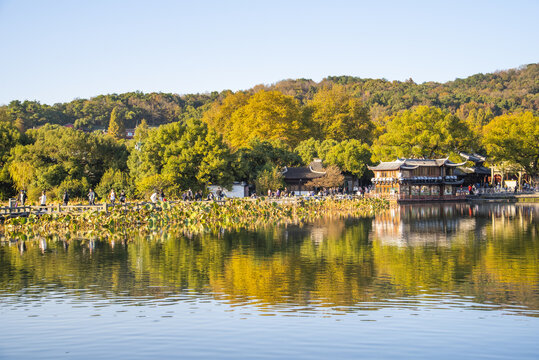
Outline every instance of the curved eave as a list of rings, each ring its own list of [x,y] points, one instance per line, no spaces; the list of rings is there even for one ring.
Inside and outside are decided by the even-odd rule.
[[[376,166],[367,166],[369,170],[374,171],[393,171],[401,169],[402,165],[394,166],[382,166],[378,165]]]
[[[444,165],[448,166],[449,167],[455,167],[462,166],[466,164],[466,160],[465,162],[459,163],[445,163]]]
[[[312,166],[309,166],[309,168],[312,173],[325,175],[326,173],[325,171],[321,172],[323,171],[317,171],[312,168]]]

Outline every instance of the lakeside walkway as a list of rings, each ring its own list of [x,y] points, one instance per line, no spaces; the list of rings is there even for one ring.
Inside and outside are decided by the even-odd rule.
[[[71,205],[53,204],[44,206],[34,205],[19,206],[13,207],[5,206],[0,208],[0,219],[15,217],[25,217],[33,214],[37,215],[50,214],[63,214],[68,213],[79,214],[87,211],[102,212],[108,213],[113,209],[120,209],[124,211],[140,211],[144,206],[149,205],[153,206],[160,211],[159,204],[150,202],[133,202],[131,203],[117,203],[113,205],[109,203],[105,203],[93,205],[87,205],[81,204]],[[280,204],[285,204],[296,203],[306,199],[298,196],[299,197],[268,198],[264,198],[268,201],[276,202]],[[225,204],[229,199],[223,200],[203,200],[198,202]],[[171,204],[183,203],[185,201],[179,200],[166,201]],[[246,198],[242,198],[243,201],[256,201],[256,199]],[[186,201],[190,203],[195,201]]]
[[[539,202],[539,192],[529,193],[520,193],[506,192],[504,193],[488,193],[469,195],[465,196],[467,201],[494,201],[517,202]]]
[[[114,209],[120,209],[124,211],[139,211],[147,205],[153,206],[158,210],[160,210],[159,204],[150,202],[132,202],[130,203],[118,203],[114,205],[108,203],[104,203],[93,205],[78,204],[70,205],[54,204],[43,206],[32,205],[12,207],[6,206],[0,207],[0,220],[12,217],[25,217],[34,214],[39,216],[46,214],[64,214],[69,213],[76,214],[80,214],[87,211],[102,212],[107,213]],[[465,196],[466,201],[478,201],[493,202],[497,201],[506,202],[539,202],[539,192],[516,193],[512,192],[484,192]],[[271,198],[264,197],[265,201],[275,202],[281,204],[294,204],[302,201],[322,198],[318,196],[311,197],[295,196],[293,197]],[[364,196],[349,195],[340,195],[327,197],[335,199],[359,199]],[[220,204],[224,204],[231,199],[229,198],[222,200],[203,200],[201,201],[207,203],[214,202]],[[166,201],[171,204],[183,203],[185,201],[179,200]],[[246,198],[241,198],[242,201],[255,201],[258,199]]]

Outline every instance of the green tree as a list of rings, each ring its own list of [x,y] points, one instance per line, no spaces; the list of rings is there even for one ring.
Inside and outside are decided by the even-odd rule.
[[[108,129],[108,134],[113,137],[117,139],[121,139],[125,138],[125,122],[124,115],[118,107],[114,107],[111,114]]]
[[[447,157],[450,153],[469,148],[469,132],[463,121],[448,112],[435,107],[419,106],[413,110],[407,110],[391,117],[387,123],[384,134],[378,138],[373,146],[373,152],[377,160],[393,160],[397,157],[423,157],[427,158],[442,157]]]
[[[8,164],[9,172],[18,189],[25,188],[29,190],[36,189],[32,192],[38,195],[41,190],[58,190],[60,185],[66,181],[78,181],[77,185],[82,193],[85,187],[97,185],[107,168],[126,169],[127,150],[124,145],[119,144],[113,139],[98,133],[87,133],[64,127],[47,125],[39,129],[28,130],[26,134],[28,138],[28,144],[20,144],[14,147]]]
[[[129,160],[130,171],[140,193],[147,191],[148,178],[155,179],[159,178],[159,182],[163,184],[169,184],[166,190],[174,195],[178,195],[184,190],[191,188],[195,190],[202,189],[212,184],[227,186],[231,185],[233,178],[233,170],[231,166],[232,157],[228,148],[223,142],[221,137],[214,130],[208,130],[207,125],[193,118],[183,123],[179,122],[163,125],[156,129],[151,130],[141,147],[132,151],[130,158],[137,157],[137,161]],[[146,184],[143,189],[141,184]]]
[[[320,146],[320,141],[312,137],[308,139],[301,142],[297,146],[294,151],[301,157],[303,164],[308,164],[313,161],[314,158],[319,158],[318,150]]]
[[[368,164],[370,164],[371,153],[368,145],[356,139],[345,140],[340,142],[333,140],[326,140],[322,142],[311,137],[310,139],[303,141],[296,147],[295,152],[300,155],[304,165],[308,164],[315,158],[320,158],[324,164],[337,166],[344,171],[358,177],[363,177],[366,173]]]
[[[24,134],[26,131],[26,125],[24,119],[23,119],[19,117],[15,120],[14,126],[15,124],[15,126],[21,134]]]
[[[135,128],[134,140],[137,142],[143,141],[147,138],[149,130],[149,127],[146,120],[144,119],[143,118],[139,125]]]
[[[278,167],[273,167],[269,166],[260,171],[255,181],[256,190],[258,194],[262,195],[266,195],[269,190],[276,191],[284,186],[284,181],[282,173]]]
[[[519,165],[529,174],[533,176],[539,175],[539,117],[530,112],[509,114],[496,117],[488,124],[483,129],[484,139],[484,143],[489,155],[496,161],[507,161]]]
[[[324,163],[330,165],[334,165],[346,172],[360,178],[364,176],[368,170],[367,167],[370,163],[371,154],[369,146],[356,139],[352,139],[350,140],[342,141],[330,149],[324,158]]]
[[[328,153],[331,149],[338,145],[337,141],[333,139],[328,139],[321,142],[320,143],[317,150],[318,154],[318,158],[325,160]]]
[[[237,179],[245,180],[251,183],[256,179],[262,170],[275,167],[281,169],[287,166],[296,166],[302,163],[298,155],[289,148],[290,147],[278,140],[270,141],[262,141],[258,139],[252,139],[247,147],[239,149],[235,154],[236,158],[234,164]]]
[[[0,199],[4,199],[14,194],[13,183],[7,167],[6,165],[12,148],[21,143],[22,136],[18,129],[10,123],[6,121],[0,121]]]
[[[106,199],[111,190],[114,189],[118,196],[122,190],[125,192],[128,198],[132,198],[134,195],[134,190],[133,185],[128,173],[117,169],[109,168],[103,175],[98,185],[95,189],[96,194],[102,199]]]

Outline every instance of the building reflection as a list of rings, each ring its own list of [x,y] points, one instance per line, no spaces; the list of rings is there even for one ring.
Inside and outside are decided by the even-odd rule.
[[[539,206],[506,203],[488,204],[460,203],[440,203],[438,204],[425,204],[401,205],[393,208],[384,213],[378,214],[374,217],[370,239],[381,241],[384,245],[405,246],[440,245],[440,246],[449,245],[453,241],[466,238],[482,239],[486,238],[486,228],[489,224],[493,229],[503,227],[505,223],[518,219],[521,224],[529,224],[538,218]]]
[[[72,296],[90,294],[110,299],[119,298],[135,302],[143,298],[164,299],[176,294],[212,298],[234,304],[253,304],[264,307],[324,306],[329,307],[344,306],[352,309],[365,303],[382,307],[384,302],[420,294],[450,293],[481,303],[522,306],[539,311],[539,225],[538,206],[513,204],[445,204],[399,206],[373,218],[334,218],[301,225],[270,226],[256,231],[223,232],[187,237],[168,232],[150,237],[112,243],[106,240],[90,239],[65,241],[52,238],[0,245],[0,297],[7,292],[24,294],[30,287],[35,294],[36,289],[61,289]]]

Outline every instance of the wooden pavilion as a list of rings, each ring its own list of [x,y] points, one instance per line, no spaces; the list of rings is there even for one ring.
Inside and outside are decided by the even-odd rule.
[[[403,159],[399,158],[392,162],[382,162],[378,165],[373,167],[368,168],[374,172],[374,178],[371,179],[375,189],[369,194],[375,196],[400,201],[432,201],[463,200],[468,190],[462,188],[463,181],[458,178],[455,174],[455,170],[458,166],[462,166],[465,163],[454,163],[446,159]]]

